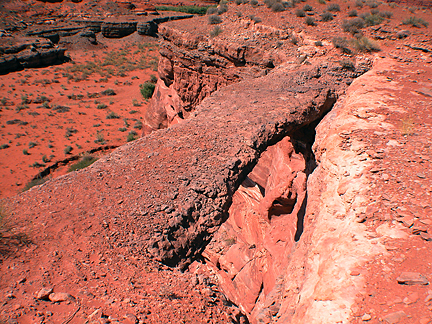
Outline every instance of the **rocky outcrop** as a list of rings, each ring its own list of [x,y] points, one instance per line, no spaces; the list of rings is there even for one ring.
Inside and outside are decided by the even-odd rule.
[[[158,25],[165,22],[177,20],[186,19],[194,17],[193,15],[187,15],[179,13],[170,13],[168,14],[164,13],[156,18],[152,18],[146,17],[142,18],[134,17],[126,17],[122,20],[117,19],[112,21],[108,20],[104,21],[101,26],[101,30],[104,37],[111,38],[119,38],[124,37],[131,34],[136,31],[141,35],[153,36],[154,38],[158,32]]]
[[[153,97],[145,113],[144,134],[176,123],[188,117],[198,104],[210,94],[227,85],[245,80],[259,77],[264,75],[283,62],[290,56],[295,57],[297,48],[286,41],[282,47],[281,40],[285,40],[292,36],[289,32],[278,29],[255,25],[245,19],[234,26],[232,30],[242,30],[242,33],[235,33],[225,36],[213,37],[185,28],[184,23],[180,29],[169,23],[160,26],[159,33],[161,37],[159,66],[158,70],[159,78]],[[208,23],[201,17],[203,25]],[[261,46],[255,46],[259,42]]]
[[[5,47],[0,49],[0,74],[2,74],[26,68],[33,68],[47,66],[61,63],[65,61],[65,53],[66,49],[55,46],[49,39],[26,39],[18,41],[16,45]]]
[[[101,27],[101,31],[103,36],[109,38],[119,38],[127,36],[135,32],[136,31],[137,23],[136,21],[127,22],[123,22],[122,21],[118,22],[104,22]]]

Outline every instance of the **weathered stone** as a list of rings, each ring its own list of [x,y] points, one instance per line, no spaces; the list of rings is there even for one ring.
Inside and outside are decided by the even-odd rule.
[[[423,275],[419,273],[411,272],[403,272],[397,279],[397,280],[399,284],[414,285],[425,285],[429,284],[429,282],[427,278]]]
[[[47,300],[49,299],[49,295],[53,292],[53,289],[51,288],[43,288],[37,293],[36,298],[42,300]]]
[[[406,317],[406,313],[403,311],[399,311],[397,312],[391,313],[383,317],[383,320],[389,324],[394,324],[399,323],[402,319]]]
[[[51,293],[49,296],[49,300],[53,302],[61,302],[69,300],[73,300],[74,298],[74,297],[67,293],[63,293],[62,292],[58,293]]]

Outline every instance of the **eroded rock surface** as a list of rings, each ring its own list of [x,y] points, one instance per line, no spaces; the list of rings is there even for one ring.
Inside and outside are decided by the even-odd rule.
[[[144,133],[147,134],[154,130],[167,127],[188,117],[198,104],[212,93],[227,85],[245,80],[263,76],[276,66],[286,61],[287,57],[296,55],[296,48],[287,42],[280,42],[292,36],[287,30],[251,24],[251,21],[244,20],[237,23],[231,28],[242,31],[238,33],[232,33],[228,38],[213,38],[200,32],[186,28],[186,23],[180,22],[182,29],[175,25],[165,24],[159,27],[159,35],[161,36],[159,65],[158,69],[159,79],[151,102],[145,113],[145,124]],[[199,23],[207,24],[206,17],[199,17]],[[256,46],[258,42],[260,46]]]

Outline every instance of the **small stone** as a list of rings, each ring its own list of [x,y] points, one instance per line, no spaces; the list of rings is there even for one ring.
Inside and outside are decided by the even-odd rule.
[[[49,295],[53,292],[53,289],[51,288],[42,288],[37,294],[36,298],[40,300],[47,300],[49,299]]]
[[[421,173],[418,173],[417,176],[422,179],[425,179],[425,175]]]
[[[428,241],[432,241],[432,239],[431,235],[428,235],[430,234],[424,232],[420,232],[420,235],[423,240]]]
[[[384,181],[388,181],[390,177],[388,174],[382,174],[382,178]]]
[[[421,274],[420,273],[410,272],[404,272],[395,280],[397,280],[399,284],[412,285],[425,285],[429,284],[429,282],[427,278]]]
[[[413,225],[414,221],[414,217],[412,216],[407,216],[403,217],[400,221],[407,227],[411,227]]]
[[[425,303],[427,303],[431,301],[432,301],[432,293],[429,293],[427,297],[425,299]]]
[[[74,297],[67,293],[51,293],[49,296],[49,300],[51,300],[53,302],[60,302],[67,301],[71,299],[74,299]]]
[[[366,313],[366,314],[363,315],[361,319],[363,320],[361,321],[368,321],[372,319],[372,316],[371,315]]]
[[[128,324],[137,324],[138,322],[138,320],[136,316],[130,313],[129,313],[124,316],[125,321],[121,322],[123,323]]]
[[[402,311],[398,311],[387,315],[382,319],[389,324],[394,324],[399,323],[405,316],[406,318],[406,313]]]
[[[413,292],[415,293],[412,293],[408,296],[404,298],[403,302],[407,305],[409,305],[417,302],[419,298],[419,296],[417,292]]]
[[[93,313],[89,315],[87,319],[89,322],[94,321],[98,319],[102,318],[103,314],[101,309],[99,308],[100,309],[96,309]]]
[[[357,269],[355,269],[351,271],[350,274],[352,276],[359,276],[360,275],[360,271]]]

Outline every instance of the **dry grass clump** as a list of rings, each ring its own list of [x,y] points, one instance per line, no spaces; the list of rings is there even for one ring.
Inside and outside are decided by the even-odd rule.
[[[403,21],[403,24],[406,25],[410,25],[414,27],[420,28],[421,27],[428,27],[429,23],[423,19],[412,16]]]

